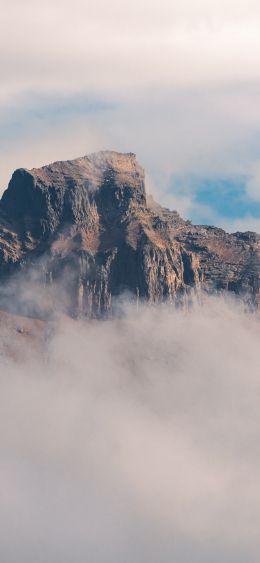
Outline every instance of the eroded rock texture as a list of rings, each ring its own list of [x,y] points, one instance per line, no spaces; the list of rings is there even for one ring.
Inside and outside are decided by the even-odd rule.
[[[181,219],[177,212],[163,208],[146,199],[144,171],[138,163],[134,154],[121,154],[113,152],[102,152],[67,162],[57,162],[39,169],[15,171],[0,203],[0,276],[3,288],[11,287],[18,274],[30,277],[35,299],[35,286],[39,302],[47,302],[50,310],[59,305],[72,315],[80,315],[88,317],[99,316],[113,311],[117,297],[126,291],[137,299],[144,299],[153,302],[164,300],[174,301],[177,296],[183,296],[192,288],[203,288],[208,291],[230,290],[257,304],[259,297],[260,236],[252,232],[229,234],[220,229],[207,226],[195,226]],[[14,284],[16,296],[19,287]]]

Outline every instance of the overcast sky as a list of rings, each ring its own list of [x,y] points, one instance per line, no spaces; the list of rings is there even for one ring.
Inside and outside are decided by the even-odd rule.
[[[139,160],[146,168],[149,188],[161,202],[178,209],[196,222],[214,222],[233,230],[237,228],[260,228],[260,3],[253,0],[197,0],[123,1],[115,0],[44,0],[11,0],[7,3],[1,0],[0,42],[1,91],[0,96],[0,186],[3,191],[14,168],[38,166],[59,159],[73,158],[102,148],[136,152]]]

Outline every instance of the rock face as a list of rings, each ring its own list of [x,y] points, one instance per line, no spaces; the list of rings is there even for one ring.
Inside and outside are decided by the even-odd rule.
[[[0,203],[0,278],[3,288],[13,287],[11,281],[23,276],[29,277],[37,287],[39,301],[48,294],[48,307],[53,310],[58,304],[73,316],[98,317],[112,311],[119,295],[126,291],[136,298],[154,302],[165,300],[173,301],[178,297],[186,295],[192,288],[202,288],[208,291],[231,291],[241,295],[254,304],[258,304],[259,292],[260,236],[252,232],[228,234],[221,229],[205,226],[195,226],[181,219],[177,212],[165,209],[146,198],[144,172],[133,153],[102,152],[67,162],[57,162],[39,169],[20,169],[15,171]]]

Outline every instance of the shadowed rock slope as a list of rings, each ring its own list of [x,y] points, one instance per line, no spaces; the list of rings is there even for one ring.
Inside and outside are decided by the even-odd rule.
[[[80,315],[88,317],[98,316],[111,312],[117,297],[125,291],[138,298],[153,302],[168,300],[172,301],[187,294],[191,288],[218,291],[228,290],[241,295],[253,304],[257,304],[259,297],[260,236],[252,232],[229,234],[221,229],[205,226],[195,226],[181,219],[177,212],[164,209],[146,198],[144,172],[133,153],[102,152],[70,161],[57,162],[39,169],[20,169],[15,171],[0,203],[0,277],[2,284],[2,296],[11,295],[11,287],[18,302],[18,289],[17,280],[24,276],[32,285],[30,300],[42,304],[51,310],[61,307],[74,316]],[[21,302],[28,300],[19,288]]]

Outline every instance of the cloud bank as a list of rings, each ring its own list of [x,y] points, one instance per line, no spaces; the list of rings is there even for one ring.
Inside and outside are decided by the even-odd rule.
[[[194,174],[212,177],[228,175],[231,179],[238,174],[251,177],[259,160],[259,88],[260,16],[258,3],[254,1],[186,1],[173,0],[132,2],[67,0],[46,1],[43,6],[39,0],[11,1],[1,10],[0,57],[1,84],[0,105],[0,184],[3,191],[14,168],[40,166],[54,160],[72,158],[97,150],[109,148],[122,151],[134,151],[152,178],[161,202],[169,201],[169,190],[175,202],[176,197],[171,188],[170,178],[177,174]],[[185,204],[191,218],[197,216],[199,209],[191,191]],[[207,220],[225,222],[210,208]],[[245,227],[255,224],[255,218],[244,212]],[[250,185],[245,194],[252,201],[257,191]],[[184,198],[177,198],[176,205],[182,207]],[[230,230],[233,224],[230,217]]]
[[[82,323],[62,318],[49,332],[42,356],[34,354],[32,346],[20,344],[19,365],[2,350],[0,392],[1,465],[0,478],[0,559],[6,563],[50,562],[83,563],[87,559],[95,563],[115,561],[151,563],[191,563],[259,561],[260,474],[259,415],[260,385],[259,318],[244,312],[239,304],[212,297],[183,312],[164,307],[134,309],[126,305],[123,317],[114,321]],[[1,344],[9,336],[6,327],[1,329]],[[22,332],[15,339],[22,344],[25,336]]]

